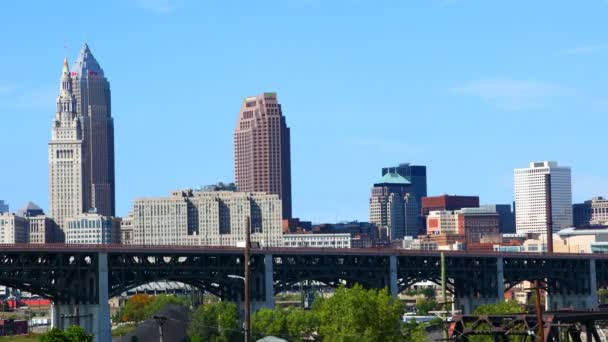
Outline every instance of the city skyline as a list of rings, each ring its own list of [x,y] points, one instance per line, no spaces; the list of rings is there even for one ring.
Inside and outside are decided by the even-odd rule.
[[[0,180],[0,197],[16,208],[31,200],[49,211],[44,146],[49,137],[48,120],[56,95],[57,67],[65,55],[72,56],[86,38],[113,83],[113,110],[117,127],[117,162],[118,216],[125,216],[136,197],[161,195],[175,189],[232,180],[232,137],[239,100],[245,95],[277,90],[288,116],[292,135],[292,168],[294,216],[318,222],[368,218],[369,184],[376,180],[378,167],[408,162],[428,166],[428,195],[447,194],[479,195],[482,203],[510,203],[513,199],[513,169],[536,160],[553,160],[572,167],[574,203],[608,193],[608,182],[604,176],[608,165],[584,150],[602,144],[601,129],[606,120],[601,104],[607,78],[595,69],[606,55],[602,36],[594,30],[607,24],[598,21],[608,7],[599,1],[575,10],[586,12],[588,25],[578,26],[574,33],[535,16],[544,5],[530,4],[528,13],[521,13],[521,28],[500,29],[501,22],[476,21],[502,39],[502,47],[484,35],[472,46],[457,35],[475,35],[477,25],[457,27],[453,36],[445,25],[432,30],[410,16],[414,13],[426,13],[430,25],[445,17],[446,25],[458,23],[457,15],[471,8],[467,0],[443,7],[439,1],[433,4],[401,5],[407,20],[387,12],[390,6],[340,5],[328,4],[316,30],[293,18],[301,10],[304,14],[324,8],[318,3],[283,4],[272,10],[286,15],[278,21],[285,25],[287,33],[274,30],[278,24],[263,23],[253,33],[284,46],[276,60],[247,53],[251,60],[244,60],[232,50],[244,44],[254,52],[262,52],[253,35],[244,35],[247,25],[239,24],[231,31],[210,35],[214,21],[210,13],[229,10],[220,4],[202,15],[209,20],[193,33],[187,33],[198,5],[171,1],[173,9],[160,13],[133,4],[112,3],[125,12],[116,16],[117,32],[69,32],[84,21],[44,5],[30,10],[33,17],[49,13],[75,22],[65,27],[50,27],[34,50],[26,42],[34,33],[25,29],[5,38],[11,52],[0,57],[2,76],[0,80],[0,111],[9,130],[0,137],[0,144],[16,157],[15,168],[5,169]],[[129,15],[142,24],[143,30],[184,22],[176,27],[181,36],[158,35],[158,42],[134,40],[138,32],[118,36]],[[449,52],[419,39],[441,38],[449,47],[458,42],[466,45],[448,61],[437,58]],[[323,31],[332,15],[343,10],[345,30]],[[526,28],[535,27],[535,19],[556,30],[537,33],[530,40],[520,39]],[[546,9],[555,17],[564,19],[571,10],[566,5]],[[201,45],[217,54],[209,55],[192,43],[198,35],[208,33]],[[361,23],[367,11],[370,23],[351,33],[347,30]],[[363,52],[357,46],[360,38],[371,45],[371,52]],[[537,57],[525,62],[523,52],[529,47]],[[287,35],[297,36],[305,48],[298,48]],[[109,13],[101,6],[91,6],[102,17]],[[14,12],[27,10],[20,4],[10,4]],[[15,24],[13,17],[1,17],[7,25]],[[473,60],[474,68],[463,61],[465,55]],[[558,43],[551,39],[562,34],[566,37]],[[414,51],[407,53],[405,36]],[[480,4],[478,13],[492,11]],[[421,27],[421,38],[410,33]],[[324,189],[331,189],[335,197],[323,194]],[[489,48],[498,49],[498,53],[482,53]],[[427,56],[434,61],[425,64],[420,60]],[[386,24],[373,27],[384,16]],[[223,37],[230,38],[228,43],[216,43]],[[495,6],[503,10],[515,10],[505,5]],[[202,153],[203,162],[191,159]],[[185,73],[180,65],[192,64]],[[309,63],[297,55],[308,54]],[[63,51],[64,41],[68,40],[68,52]],[[245,14],[235,14],[234,19],[243,19]],[[332,172],[340,172],[341,177],[331,177]],[[86,18],[95,26],[97,18]],[[191,63],[198,59],[209,63]],[[462,65],[463,71],[451,70]]]

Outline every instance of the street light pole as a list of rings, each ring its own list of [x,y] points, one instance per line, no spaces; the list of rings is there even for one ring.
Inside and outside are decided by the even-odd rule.
[[[245,283],[244,285],[245,317],[244,321],[245,327],[245,342],[250,342],[250,302],[250,239],[251,221],[251,217],[248,217],[247,224],[246,223],[245,242],[244,257],[245,261],[244,270]]]

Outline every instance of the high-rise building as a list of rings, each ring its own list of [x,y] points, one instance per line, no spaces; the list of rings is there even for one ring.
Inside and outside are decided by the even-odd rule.
[[[60,91],[57,101],[57,110],[52,126],[52,137],[49,143],[49,187],[51,215],[57,224],[62,227],[66,218],[75,216],[83,212],[86,204],[85,195],[85,172],[84,168],[85,162],[83,142],[84,118],[78,116],[76,112],[76,101],[72,88],[72,80],[66,57],[64,61],[60,85]]]
[[[26,219],[27,221],[29,233],[28,234],[28,243],[39,244],[58,242],[63,242],[63,236],[56,226],[56,224],[51,217],[47,216],[39,206],[32,202],[28,202],[25,206],[18,210],[17,215]]]
[[[554,161],[531,162],[528,168],[514,169],[515,191],[516,223],[517,233],[535,233],[546,234],[550,228],[553,233],[572,225],[573,220],[572,209],[571,174],[570,168],[560,166]]]
[[[382,168],[382,177],[388,173],[396,173],[408,180],[411,184],[413,194],[416,200],[417,207],[419,210],[422,206],[422,198],[427,196],[427,187],[426,166],[420,165],[412,165],[409,163],[402,163],[397,166]],[[420,231],[424,226],[423,217],[420,215],[418,222],[417,229]]]
[[[114,125],[111,110],[111,97],[110,84],[104,74],[103,70],[85,43],[71,69],[72,87],[76,103],[76,111],[77,115],[84,118],[83,135],[86,161],[84,170],[87,174],[85,188],[86,196],[85,211],[94,208],[99,215],[106,216],[115,216],[115,181],[114,158]]]
[[[583,227],[593,225],[608,225],[608,199],[598,196],[584,202],[584,203],[573,204],[573,225],[576,227]]]
[[[67,58],[64,62],[60,84],[60,91],[57,101],[57,110],[52,127],[52,137],[49,143],[49,186],[51,215],[61,228],[66,218],[73,217],[94,208],[100,215],[113,216],[115,211],[114,146],[113,120],[111,116],[110,93],[109,83],[105,77],[103,71],[93,56],[87,44],[85,44],[71,70],[68,68]]]
[[[245,241],[246,228],[250,219],[251,241],[258,242],[264,246],[282,246],[281,202],[277,195],[259,193],[224,191],[202,191],[184,190],[174,192],[170,197],[156,198],[142,198],[134,201],[133,216],[133,243],[139,245],[193,245],[216,246],[235,246],[240,242]]]
[[[120,220],[116,218],[101,215],[92,211],[91,212],[83,213],[65,220],[65,244],[115,244],[120,243]]]
[[[500,233],[507,234],[515,233],[515,215],[511,208],[511,204],[488,204],[484,205],[481,205],[480,208],[484,208],[488,210],[493,211],[499,214],[499,227]]]
[[[3,213],[9,212],[9,207],[8,203],[7,203],[2,200],[0,200],[0,214]]]
[[[371,193],[369,208],[370,212],[370,223],[375,224],[378,228],[387,230],[389,238],[393,240],[403,239],[406,236],[415,236],[419,234],[419,210],[413,188],[411,182],[397,173],[385,173],[379,182],[374,184]]]
[[[287,126],[276,93],[264,93],[259,95],[245,98],[242,104],[234,135],[235,180],[238,191],[247,192],[262,192],[278,195],[282,202],[282,219],[292,218],[291,186],[290,147],[290,130]]]
[[[7,213],[2,213],[0,216],[0,244],[4,244],[27,243],[28,239],[28,224],[27,220],[23,217],[19,216],[15,214]]]
[[[422,198],[427,196],[427,187],[426,166],[420,165],[412,165],[408,163],[402,163],[397,166],[393,167],[388,167],[382,168],[382,176],[388,173],[396,173],[408,180],[410,182],[413,189],[413,192],[417,200],[418,206],[420,209],[421,205]]]
[[[121,234],[120,243],[124,245],[129,245],[133,244],[133,213],[129,212],[127,216],[123,218],[122,219],[120,223],[120,228]]]

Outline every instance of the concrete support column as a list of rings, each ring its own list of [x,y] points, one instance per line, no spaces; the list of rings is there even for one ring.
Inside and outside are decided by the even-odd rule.
[[[589,298],[589,306],[590,308],[597,307],[599,302],[597,291],[598,289],[597,281],[596,260],[594,259],[590,259],[589,272],[590,272],[589,277],[590,275],[589,282],[590,295]]]
[[[264,281],[265,305],[267,308],[274,309],[274,289],[273,266],[273,258],[272,254],[266,254],[264,257]]]
[[[397,297],[399,292],[398,286],[397,267],[397,259],[396,255],[392,255],[390,256],[389,257],[389,288],[390,292],[393,297]]]
[[[497,257],[497,280],[496,278],[497,284],[496,283],[497,288],[497,295],[498,301],[504,301],[504,261],[503,257]]]
[[[97,315],[92,317],[97,321],[94,324],[94,330],[95,338],[94,342],[111,342],[111,333],[109,297],[109,286],[108,282],[109,278],[108,269],[108,256],[106,252],[100,252],[98,255],[98,274],[97,278],[98,282],[98,310]],[[95,332],[95,324],[97,328]]]

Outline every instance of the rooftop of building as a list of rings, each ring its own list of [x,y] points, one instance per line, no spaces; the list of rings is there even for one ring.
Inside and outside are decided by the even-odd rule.
[[[218,182],[219,183],[204,186],[199,190],[204,191],[237,191],[237,189],[235,183],[231,182],[230,183]]]
[[[104,74],[103,70],[93,55],[87,43],[85,42],[82,48],[71,69],[72,74],[80,75],[95,74],[103,76]]]
[[[40,207],[36,204],[30,201],[29,202],[17,211],[17,215],[24,217],[27,216],[35,215],[40,215],[44,214],[44,213],[41,207]]]
[[[391,173],[389,172],[384,175],[376,184],[388,184],[405,185],[409,185],[412,183],[409,181],[404,177],[396,173]]]
[[[597,226],[591,226],[579,228],[575,227],[569,227],[561,230],[556,234],[561,237],[587,235],[608,234],[608,226],[599,225]]]

